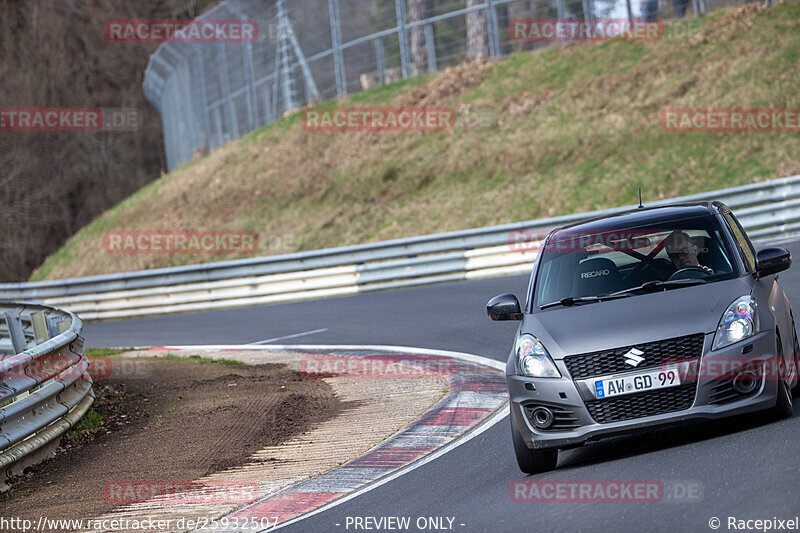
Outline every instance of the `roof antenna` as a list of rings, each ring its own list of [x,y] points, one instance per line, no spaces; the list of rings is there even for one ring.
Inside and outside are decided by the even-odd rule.
[[[639,187],[638,190],[639,199],[639,203],[638,208],[644,208],[643,204],[642,203],[642,198],[641,187]]]

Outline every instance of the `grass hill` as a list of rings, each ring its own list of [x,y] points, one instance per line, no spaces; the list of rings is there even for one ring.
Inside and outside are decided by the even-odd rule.
[[[659,124],[659,112],[666,108],[800,108],[800,2],[765,8],[756,5],[716,11],[702,18],[666,24],[663,39],[655,42],[611,42],[554,46],[538,52],[517,54],[501,61],[465,65],[368,91],[325,106],[423,106],[452,108],[458,117],[454,131],[420,132],[322,132],[303,129],[298,112],[232,143],[150,184],[85,227],[36,271],[32,279],[51,279],[219,260],[244,256],[110,254],[104,250],[103,235],[109,230],[247,230],[260,235],[260,255],[321,248],[502,223],[634,203],[640,185],[646,200],[693,193],[800,173],[800,134],[771,132],[681,133],[666,131]]]

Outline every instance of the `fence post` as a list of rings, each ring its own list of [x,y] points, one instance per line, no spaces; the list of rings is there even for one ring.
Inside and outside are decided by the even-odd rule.
[[[395,0],[399,35],[399,40],[401,63],[401,68],[403,79],[408,78],[410,74],[409,68],[410,61],[408,43],[408,36],[406,26],[406,20],[405,0]]]
[[[385,59],[383,43],[382,39],[376,39],[374,42],[376,57],[378,73],[378,79],[380,85],[385,85],[386,81],[385,72]]]
[[[191,70],[200,99],[199,104],[201,108],[205,139],[204,142],[204,148],[206,152],[210,152],[210,131],[208,102],[206,89],[205,70],[203,62],[203,57],[202,48],[196,48],[197,53],[192,56],[195,60],[195,68]]]
[[[264,86],[264,120],[266,125],[270,124],[274,122],[274,118],[272,114],[272,101],[270,93],[269,83],[265,81]]]
[[[255,130],[258,125],[257,108],[254,82],[255,78],[253,60],[253,52],[251,43],[246,43],[243,50],[245,67],[245,82],[247,86],[247,98],[248,116],[250,131]]]
[[[346,94],[346,88],[342,47],[341,26],[340,21],[338,0],[329,0],[329,6],[330,20],[333,48],[333,54],[335,77],[338,97]]]
[[[307,97],[309,101],[313,98],[319,98],[319,93],[316,84],[299,42],[293,30],[286,8],[284,6],[283,13],[283,26],[285,30],[288,41],[294,51],[296,59],[303,73]],[[281,0],[282,5],[285,0]],[[294,65],[292,68],[292,76],[294,67]],[[344,70],[341,71],[344,75]]]
[[[490,56],[495,58],[501,56],[500,52],[499,33],[497,15],[496,9],[494,4],[494,0],[486,0],[487,6],[487,18],[488,30],[489,50]]]
[[[432,24],[429,24],[424,27],[424,31],[426,44],[428,68],[429,72],[438,72],[436,50],[434,29]]]
[[[215,107],[215,120],[216,134],[217,144],[215,148],[221,147],[223,143],[224,145],[223,130],[221,114],[221,105]]]
[[[217,56],[220,66],[219,73],[221,92],[227,109],[229,121],[228,126],[233,139],[239,138],[238,121],[236,115],[231,96],[229,78],[229,74],[227,60],[227,55],[223,43],[218,43],[216,48],[217,52]]]
[[[285,4],[285,0],[279,0],[278,3],[280,31],[279,51],[280,59],[280,70],[283,83],[284,102],[286,106],[285,112],[295,108],[293,74],[290,65],[290,52],[289,54],[290,42],[288,28],[288,16],[286,12]]]
[[[242,50],[243,57],[245,85],[247,89],[246,96],[247,114],[249,131],[255,130],[258,125],[258,119],[255,84],[255,74],[253,60],[253,48],[251,42],[246,42]],[[231,3],[227,7],[243,21],[247,20],[247,15],[237,8]]]
[[[565,0],[557,0],[557,16],[559,20],[562,20],[566,18],[566,15]],[[629,3],[630,0],[628,0]]]

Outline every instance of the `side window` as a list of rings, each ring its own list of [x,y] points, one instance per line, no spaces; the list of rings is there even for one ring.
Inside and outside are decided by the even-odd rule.
[[[741,251],[745,265],[749,273],[755,270],[755,250],[743,230],[737,219],[729,212],[724,215],[737,242]]]

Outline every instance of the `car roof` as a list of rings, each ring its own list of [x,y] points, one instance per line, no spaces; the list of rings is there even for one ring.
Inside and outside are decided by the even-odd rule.
[[[604,215],[583,220],[558,228],[555,232],[567,229],[590,232],[597,231],[616,230],[675,220],[707,216],[730,211],[725,205],[718,201],[708,202],[690,202],[676,203],[651,207],[635,208],[622,212],[610,215]]]

